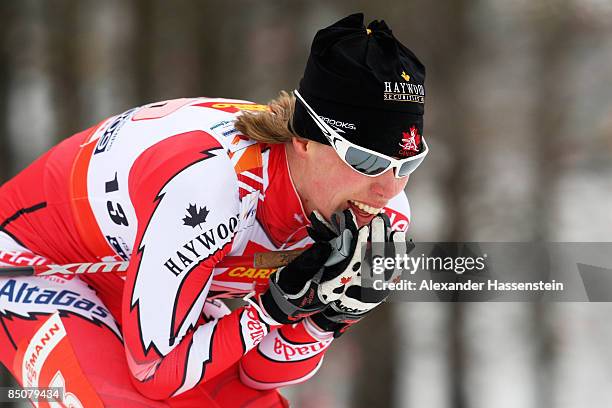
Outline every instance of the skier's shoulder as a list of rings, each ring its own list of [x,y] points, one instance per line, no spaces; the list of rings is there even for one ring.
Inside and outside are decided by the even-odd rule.
[[[268,107],[244,100],[221,98],[182,98],[146,104],[107,119],[96,131],[97,140],[91,160],[97,170],[117,167],[120,162],[132,189],[156,190],[155,194],[172,191],[172,195],[181,195],[189,197],[200,194],[213,197],[223,195],[222,203],[235,202],[231,198],[238,195],[237,164],[247,149],[252,153],[257,153],[256,142],[241,134],[234,126],[237,117],[244,111],[263,111]],[[201,193],[193,191],[196,186],[203,187]],[[247,154],[250,159],[258,154]]]
[[[149,121],[154,120],[156,129],[161,129],[169,135],[173,135],[196,130],[208,133],[222,143],[224,147],[228,147],[239,132],[234,127],[237,118],[244,112],[262,112],[268,110],[268,106],[241,99],[199,97],[195,98],[182,98],[151,103],[138,108],[133,115],[131,121],[143,123],[144,127],[149,126]]]
[[[243,112],[260,112],[268,110],[268,106],[255,103],[247,100],[223,98],[198,97],[196,98],[183,98],[164,101],[156,102],[142,106],[135,114],[133,120],[137,120],[157,118],[167,118],[172,121],[191,123],[193,121],[200,127],[204,128],[217,126],[220,121],[233,121]]]

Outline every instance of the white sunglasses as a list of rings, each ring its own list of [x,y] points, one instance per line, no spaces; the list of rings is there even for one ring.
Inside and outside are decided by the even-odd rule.
[[[359,173],[371,177],[377,177],[393,167],[395,178],[404,178],[410,174],[421,164],[428,152],[428,147],[424,138],[421,139],[423,144],[423,151],[416,155],[405,159],[397,159],[354,144],[343,137],[319,117],[316,113],[306,102],[297,90],[294,90],[294,94],[299,102],[305,107],[308,113],[339,156],[346,164]]]

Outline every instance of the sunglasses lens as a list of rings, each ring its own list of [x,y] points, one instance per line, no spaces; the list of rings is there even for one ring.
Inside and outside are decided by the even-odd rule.
[[[398,172],[398,177],[403,177],[407,176],[413,172],[423,161],[425,157],[425,155],[422,156],[414,160],[409,161],[402,164]]]
[[[380,174],[387,170],[392,162],[382,157],[366,152],[360,150],[350,146],[347,150],[345,157],[346,162],[356,170],[364,174],[372,176]]]

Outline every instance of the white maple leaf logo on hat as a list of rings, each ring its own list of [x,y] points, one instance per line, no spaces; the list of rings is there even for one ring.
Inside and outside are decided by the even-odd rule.
[[[402,142],[398,144],[400,145],[402,149],[399,154],[402,156],[412,156],[418,153],[418,146],[420,143],[421,137],[418,132],[418,129],[413,125],[409,130],[409,132],[402,132],[403,135]]]

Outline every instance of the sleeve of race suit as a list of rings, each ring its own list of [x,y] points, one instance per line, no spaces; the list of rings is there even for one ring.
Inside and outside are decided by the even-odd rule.
[[[213,267],[229,252],[238,226],[239,201],[234,170],[228,157],[215,139],[204,134],[190,136],[183,134],[174,137],[184,138],[185,149],[176,149],[177,141],[173,142],[172,149],[161,147],[157,150],[145,152],[130,171],[130,196],[139,222],[133,255],[130,261],[122,302],[123,332],[126,356],[134,385],[142,394],[152,399],[165,399],[180,394],[213,377],[237,361],[257,344],[273,328],[256,306],[249,305],[238,309],[227,315],[205,318],[202,313],[212,278]]]
[[[304,382],[313,376],[321,366],[325,352],[333,340],[333,333],[321,331],[306,319],[294,325],[285,325],[267,334],[257,347],[248,352],[240,361],[240,378],[245,385],[257,389],[270,389]]]

